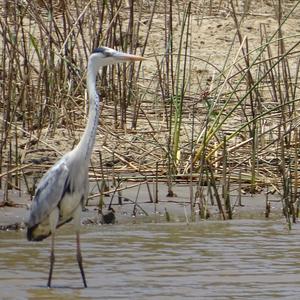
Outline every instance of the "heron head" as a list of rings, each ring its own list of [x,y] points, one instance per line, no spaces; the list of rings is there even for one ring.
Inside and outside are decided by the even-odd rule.
[[[90,62],[94,65],[99,69],[102,67],[109,65],[115,64],[128,61],[128,62],[145,60],[145,58],[136,55],[124,53],[107,47],[101,47],[94,49],[90,56]]]

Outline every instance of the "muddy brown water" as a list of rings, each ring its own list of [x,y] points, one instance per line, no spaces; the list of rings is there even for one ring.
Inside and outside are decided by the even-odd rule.
[[[57,239],[56,263],[54,269],[53,288],[49,289],[45,287],[48,273],[49,240],[38,243],[30,243],[25,240],[25,232],[0,232],[0,299],[157,299],[299,299],[300,291],[300,225],[295,225],[289,233],[283,221],[273,220],[236,220],[227,222],[219,221],[205,221],[195,224],[175,223],[110,225],[104,226],[84,226],[81,234],[85,269],[89,288],[83,289],[79,271],[75,260],[74,237],[71,226],[66,226],[60,229]]]

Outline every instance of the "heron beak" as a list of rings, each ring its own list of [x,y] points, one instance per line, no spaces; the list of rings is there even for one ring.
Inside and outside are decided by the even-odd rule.
[[[124,53],[116,51],[117,52],[114,52],[112,56],[118,60],[121,61],[130,61],[130,62],[146,60],[146,58],[139,56],[131,54]]]

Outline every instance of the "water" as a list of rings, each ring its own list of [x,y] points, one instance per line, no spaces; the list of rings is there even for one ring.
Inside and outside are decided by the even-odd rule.
[[[88,289],[82,289],[82,283],[75,257],[75,241],[71,226],[62,227],[57,238],[56,250],[56,261],[51,289],[46,288],[49,263],[49,240],[39,243],[30,243],[26,241],[24,232],[0,232],[0,299],[155,299],[299,299],[300,289],[300,225],[295,225],[292,231],[288,232],[285,225],[279,221],[249,220],[237,220],[228,222],[218,222],[208,221],[190,225],[182,224],[151,224],[100,226],[83,227],[81,236],[85,270],[88,284]]]

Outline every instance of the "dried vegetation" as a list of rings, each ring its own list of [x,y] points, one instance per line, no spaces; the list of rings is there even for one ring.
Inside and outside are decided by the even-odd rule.
[[[234,191],[255,193],[268,190],[282,195],[283,208],[289,224],[298,217],[298,163],[300,134],[299,129],[299,55],[300,1],[224,1],[220,0],[178,1],[69,0],[59,1],[15,1],[1,3],[0,40],[0,135],[0,180],[4,196],[2,205],[9,204],[8,190],[16,189],[33,194],[36,182],[43,172],[63,153],[71,149],[78,141],[84,127],[88,110],[85,79],[86,61],[93,48],[103,45],[146,56],[148,60],[139,65],[115,66],[103,70],[99,82],[103,105],[96,146],[91,164],[91,180],[118,180],[122,177],[122,185],[134,180],[147,182],[166,181],[172,196],[172,186],[178,182],[197,182],[197,192],[191,195],[191,209],[198,205],[204,217],[207,200],[202,187],[207,186],[216,199],[221,215],[225,218],[232,218],[230,196]]]

